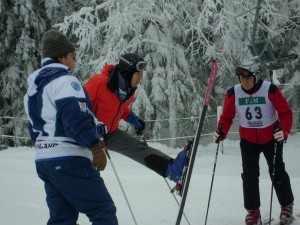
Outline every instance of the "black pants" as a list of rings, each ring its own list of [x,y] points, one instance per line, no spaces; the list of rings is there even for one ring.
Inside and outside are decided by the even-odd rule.
[[[259,178],[260,173],[259,164],[260,153],[263,153],[268,165],[269,173],[274,185],[274,187],[279,203],[284,206],[293,203],[294,199],[292,191],[289,177],[285,169],[285,165],[283,161],[283,142],[277,143],[277,149],[275,165],[275,174],[272,178],[273,169],[274,149],[274,141],[264,144],[254,144],[247,141],[242,138],[240,144],[242,159],[242,164],[243,170],[242,177],[243,183],[244,205],[245,209],[250,210],[254,210],[260,207]]]

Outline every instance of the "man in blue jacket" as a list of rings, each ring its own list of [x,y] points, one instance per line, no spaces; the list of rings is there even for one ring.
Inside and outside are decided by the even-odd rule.
[[[36,168],[38,176],[43,180],[47,197],[46,199],[50,214],[48,225],[76,224],[80,212],[87,215],[93,225],[117,225],[116,208],[112,199],[98,171],[106,169],[106,158],[104,147],[99,139],[99,130],[101,131],[101,123],[97,122],[99,129],[97,130],[94,116],[91,112],[91,104],[83,88],[78,80],[71,72],[75,67],[76,60],[75,49],[66,36],[56,30],[48,30],[42,38],[42,67],[30,74],[27,81],[28,85],[27,93],[24,97],[24,107],[29,120],[29,129],[31,138],[36,148]]]

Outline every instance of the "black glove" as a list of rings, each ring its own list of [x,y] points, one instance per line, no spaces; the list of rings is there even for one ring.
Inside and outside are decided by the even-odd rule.
[[[215,141],[215,143],[219,143],[220,141],[224,140],[224,137],[225,135],[222,129],[222,125],[218,128],[217,128],[215,132],[213,137]]]
[[[135,129],[136,135],[141,136],[142,135],[144,130],[145,130],[145,124],[144,120],[143,120],[139,118],[136,120],[138,121],[140,126],[137,126],[136,124]]]
[[[274,133],[273,137],[274,135],[274,140],[276,140],[278,142],[284,141],[286,139],[285,136],[284,132],[280,129],[278,121],[274,127]]]

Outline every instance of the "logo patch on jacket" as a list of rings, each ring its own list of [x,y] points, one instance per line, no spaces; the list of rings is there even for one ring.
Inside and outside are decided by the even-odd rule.
[[[81,85],[77,82],[73,81],[71,84],[72,87],[77,91],[79,91],[81,89]]]
[[[79,104],[80,110],[85,113],[87,112],[87,106],[85,102],[78,102]]]
[[[58,146],[58,144],[56,143],[46,143],[42,144],[39,144],[35,145],[36,148],[41,149],[45,149],[52,148]]]

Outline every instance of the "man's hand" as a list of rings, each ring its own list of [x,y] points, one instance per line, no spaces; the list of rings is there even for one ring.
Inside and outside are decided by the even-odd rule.
[[[278,142],[284,141],[285,140],[285,136],[283,131],[280,129],[279,125],[280,125],[278,121],[277,121],[274,127],[274,136],[273,134],[274,139]]]
[[[134,126],[136,133],[138,136],[142,135],[143,132],[145,128],[145,124],[144,120],[141,119],[132,111],[129,115],[127,119],[127,122],[132,125]]]
[[[220,128],[217,128],[213,136],[213,138],[215,142],[215,143],[219,143],[220,141],[224,140],[224,133],[222,129],[222,126],[218,127]]]
[[[107,162],[106,156],[105,153],[106,145],[102,142],[88,149],[92,152],[93,156],[92,166],[95,170],[99,171],[103,171],[105,169]]]
[[[137,125],[136,124],[135,129],[136,135],[140,136],[142,135],[145,128],[145,124],[144,120],[143,120],[139,118],[137,120],[140,125],[139,126]]]
[[[285,133],[281,130],[280,130],[274,133],[274,139],[279,142],[284,140],[285,139],[284,134]]]
[[[95,119],[96,126],[97,132],[100,136],[104,138],[105,136],[106,138],[107,132],[107,128],[105,124]]]

